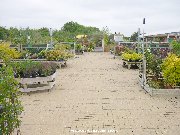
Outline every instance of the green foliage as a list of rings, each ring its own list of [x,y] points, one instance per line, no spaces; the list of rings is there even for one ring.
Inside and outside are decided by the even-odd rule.
[[[90,42],[91,43],[95,46],[101,46],[102,45],[103,33],[101,32],[96,32],[96,33],[89,35],[88,38]]]
[[[95,44],[94,46],[93,42],[90,42],[90,43],[87,49],[88,52],[93,52],[94,50]]]
[[[69,32],[75,36],[81,34],[91,34],[95,32],[99,31],[99,29],[95,27],[87,27],[83,25],[81,25],[76,22],[70,21],[72,22],[69,22],[65,23],[61,30],[65,32]]]
[[[135,52],[127,47],[124,47],[124,51],[125,53],[129,53],[130,54],[135,53]]]
[[[180,86],[180,59],[177,55],[173,54],[169,54],[169,56],[163,61],[162,68],[163,76],[164,78],[166,83],[171,86]]]
[[[50,50],[46,52],[46,59],[50,61],[56,61],[67,60],[67,59],[72,57],[73,55],[68,52],[59,50]]]
[[[15,62],[11,62],[9,65],[13,67],[14,75],[17,79],[17,77],[24,78],[31,78],[41,76],[39,77],[44,76],[49,76],[53,74],[56,70],[57,66],[58,67],[56,63],[54,62],[40,62],[28,60],[27,61]]]
[[[18,53],[15,49],[11,49],[9,46],[9,44],[5,43],[1,43],[0,46],[0,59],[4,59],[5,60],[18,58],[20,56],[19,51]]]
[[[173,51],[176,55],[180,56],[180,42],[174,40],[174,41],[171,42],[172,48],[173,46]]]
[[[106,34],[104,34],[104,41],[105,45],[109,45],[111,43],[108,35]]]
[[[3,27],[0,27],[0,40],[2,40],[7,41],[8,35],[9,33],[7,29]]]
[[[161,88],[160,83],[156,80],[157,81],[152,80],[148,82],[149,86],[153,88],[157,89]]]
[[[38,30],[38,31],[41,35],[43,37],[48,37],[50,35],[49,30],[49,29],[44,27],[39,29]]]
[[[55,46],[55,50],[59,50],[63,51],[70,50],[71,49],[71,45],[67,44],[56,44]]]
[[[10,66],[11,65],[12,66],[16,77],[20,76],[23,77],[35,77],[38,71],[40,64],[41,63],[37,62],[28,60],[27,61],[17,62],[11,62]]]
[[[75,50],[80,51],[82,51],[83,47],[81,44],[76,44],[75,49]]]
[[[4,67],[0,68],[0,104],[2,107],[3,109],[1,114],[0,112],[0,133],[2,133],[4,135],[10,135],[14,130],[14,129],[19,127],[20,125],[20,121],[18,116],[20,115],[23,109],[20,101],[19,98],[18,86],[18,82],[14,79],[14,74],[12,68],[9,66]]]
[[[135,42],[138,40],[138,32],[135,32],[131,35],[130,40],[130,41]]]
[[[148,51],[146,51],[145,54],[147,66],[146,65],[147,71],[147,73],[153,75],[155,80],[159,80],[157,79],[161,77],[161,74],[162,70],[160,65],[162,64],[162,60],[163,59],[159,58],[150,52]]]
[[[50,42],[50,39],[49,28],[44,27],[39,29],[32,29],[28,28],[22,29],[24,28],[19,29],[15,28],[12,27],[8,29],[4,27],[0,27],[0,40],[6,41],[10,41],[11,43],[16,45],[23,44],[23,45],[26,44],[34,45],[39,44],[46,44]],[[54,30],[53,33],[53,41],[56,42],[74,42],[75,40],[76,35],[80,35],[83,34],[88,35],[92,35],[97,32],[100,32],[99,28],[88,26],[86,26],[79,24],[76,22],[70,21],[72,22],[69,22],[65,23],[61,30]],[[27,36],[30,36],[30,40],[27,39]]]
[[[38,58],[42,59],[46,58],[46,50],[42,50],[42,51],[38,53]]]

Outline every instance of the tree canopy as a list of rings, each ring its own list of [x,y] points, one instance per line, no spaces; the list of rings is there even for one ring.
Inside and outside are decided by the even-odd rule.
[[[0,27],[0,40],[6,41],[10,41],[13,44],[29,44],[27,43],[34,44],[46,44],[50,42],[50,39],[49,28],[44,27],[39,29],[33,29],[29,28],[29,27],[24,29],[22,28],[18,29],[13,27],[8,28],[8,29],[4,27]],[[76,36],[79,35],[91,35],[95,33],[100,32],[99,28],[88,26],[86,26],[79,24],[76,22],[71,21],[64,24],[62,28],[60,30],[54,29],[53,32],[53,41],[58,42],[74,42]],[[28,35],[30,38],[29,42],[28,40]]]

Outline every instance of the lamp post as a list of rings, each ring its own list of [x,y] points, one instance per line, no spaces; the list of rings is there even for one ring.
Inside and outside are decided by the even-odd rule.
[[[138,28],[138,47],[137,45],[138,49],[138,53],[140,53],[140,28]]]
[[[146,82],[146,62],[145,57],[144,44],[144,29],[145,21],[145,17],[143,20],[143,39],[142,46],[143,60],[143,73],[142,77],[143,81],[143,88]]]

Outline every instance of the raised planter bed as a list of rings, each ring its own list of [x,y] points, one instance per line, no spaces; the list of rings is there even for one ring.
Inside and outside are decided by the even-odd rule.
[[[128,69],[130,69],[132,65],[136,65],[140,68],[142,64],[143,63],[139,61],[135,62],[137,61],[129,61],[123,60],[123,66],[127,66]]]
[[[142,85],[144,84],[143,83],[142,78],[139,77],[139,83],[143,89],[147,92],[152,96],[157,95],[167,95],[180,96],[180,89],[179,88],[171,89],[156,89],[151,87],[147,84]]]
[[[53,75],[45,77],[28,78],[17,78],[17,80],[20,84],[20,91],[23,92],[39,91],[44,90],[48,90],[52,89],[55,84],[56,73],[53,74]]]

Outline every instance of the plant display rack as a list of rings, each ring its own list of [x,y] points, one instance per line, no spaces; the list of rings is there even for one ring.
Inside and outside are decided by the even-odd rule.
[[[134,61],[130,62],[130,61],[123,60],[123,66],[127,66],[128,68],[129,69],[130,69],[132,65],[137,65],[139,68],[139,70],[142,64],[142,62],[137,61],[139,62]]]
[[[37,91],[48,90],[52,89],[55,84],[56,73],[53,74],[53,75],[45,77],[28,78],[16,78],[16,79],[20,84],[20,91],[22,92],[26,92]]]

